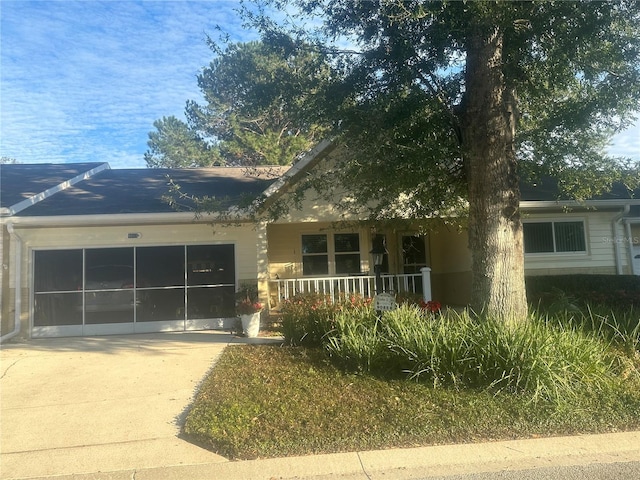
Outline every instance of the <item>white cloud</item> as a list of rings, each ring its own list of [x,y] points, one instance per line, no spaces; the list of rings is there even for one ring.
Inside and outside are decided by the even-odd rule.
[[[616,156],[621,156],[630,158],[640,163],[640,122],[639,122],[614,137],[611,145],[608,150],[609,154]]]
[[[216,38],[218,25],[236,41],[256,39],[258,34],[244,29],[235,11],[241,5],[235,0],[163,1],[45,1],[3,1],[0,21],[2,63],[0,89],[2,101],[0,153],[26,163],[52,162],[109,161],[113,167],[144,166],[143,155],[146,149],[147,135],[156,119],[170,115],[182,117],[186,99],[202,100],[195,77],[212,60],[213,54],[205,43],[206,34]],[[615,138],[610,153],[640,158],[640,129],[637,125]]]
[[[26,163],[107,160],[96,156],[116,156],[120,165],[129,162],[142,166],[148,131],[153,130],[153,121],[165,115],[181,116],[187,99],[201,100],[195,77],[214,57],[205,42],[206,32],[213,33],[217,24],[223,25],[236,41],[241,41],[257,35],[243,30],[234,12],[238,5],[236,1],[74,1],[39,1],[35,2],[2,2],[2,154]]]

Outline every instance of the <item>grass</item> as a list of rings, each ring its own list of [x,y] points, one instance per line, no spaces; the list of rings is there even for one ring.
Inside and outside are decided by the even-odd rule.
[[[640,332],[637,311],[611,312],[594,307],[533,314],[529,321],[515,326],[452,311],[439,315],[407,304],[378,318],[367,299],[350,297],[333,304],[318,296],[305,296],[289,302],[283,310],[282,327],[288,346],[235,346],[227,349],[204,383],[187,417],[183,432],[189,439],[229,458],[244,459],[529,437],[602,432],[640,428]]]
[[[183,432],[188,439],[229,458],[245,459],[465,442],[625,430],[640,428],[640,381],[634,376],[605,391],[582,391],[569,402],[560,403],[544,400],[532,402],[529,394],[466,387],[446,386],[435,388],[432,384],[346,372],[333,364],[324,350],[315,348],[248,345],[228,347],[204,383],[187,417]]]

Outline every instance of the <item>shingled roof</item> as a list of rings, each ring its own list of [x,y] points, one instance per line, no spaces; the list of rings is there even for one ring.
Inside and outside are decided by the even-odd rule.
[[[521,182],[520,187],[522,201],[547,201],[570,200],[571,199],[561,195],[557,179],[550,177],[543,177],[537,181],[529,183]],[[626,186],[619,182],[615,182],[608,191],[589,199],[590,200],[628,200],[640,198],[640,189],[630,191]]]
[[[0,164],[0,206],[4,214],[14,214],[57,192],[94,174],[109,167],[108,163],[93,162],[89,163],[59,164]]]
[[[4,216],[11,215],[22,217],[127,214],[144,214],[176,212],[176,208],[169,203],[168,198],[177,194],[171,188],[177,184],[181,192],[189,196],[214,198],[224,209],[239,204],[248,198],[254,198],[264,193],[271,195],[274,189],[279,190],[287,179],[295,181],[295,176],[312,163],[302,161],[292,167],[259,167],[250,169],[235,167],[224,167],[181,169],[110,169],[108,163],[44,164],[16,164],[0,165],[0,211]],[[522,201],[528,202],[554,202],[560,200],[556,179],[544,178],[534,184],[521,184]],[[612,190],[592,200],[612,200],[623,201],[640,198],[640,190],[630,193],[622,184],[614,184]],[[195,204],[186,197],[178,202],[187,210]],[[317,151],[310,152],[310,158],[319,156],[327,150],[325,146]]]
[[[250,170],[232,167],[216,167],[189,169],[125,169],[103,170],[59,191],[54,195],[45,198],[19,213],[20,216],[97,215],[136,213],[167,213],[176,211],[166,199],[172,194],[172,185],[179,185],[181,192],[198,197],[212,197],[222,202],[223,206],[232,206],[248,196],[256,197],[281,176],[285,169],[281,167],[260,167]],[[36,190],[39,185],[45,186],[56,183],[58,179],[46,178],[58,171],[78,172],[90,164],[70,164],[68,165],[22,165],[24,174],[25,184],[36,186],[27,190]],[[2,193],[2,205],[9,204],[16,196],[21,179],[17,172],[11,172],[11,182],[16,182],[13,191],[9,187],[6,200],[4,187]],[[194,204],[184,199],[180,202],[188,207]],[[2,169],[2,176],[5,177],[6,164]]]

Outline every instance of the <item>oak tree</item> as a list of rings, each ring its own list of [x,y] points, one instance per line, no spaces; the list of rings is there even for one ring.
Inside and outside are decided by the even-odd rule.
[[[285,9],[296,25],[269,19],[264,8],[245,8],[244,16],[271,41],[284,39],[286,44],[315,45],[317,51],[331,56],[331,66],[341,73],[339,81],[326,84],[323,109],[303,109],[308,121],[335,126],[334,133],[346,152],[337,163],[334,177],[325,174],[316,185],[322,189],[340,183],[351,190],[350,207],[367,208],[371,218],[381,219],[401,213],[417,218],[454,215],[462,207],[467,207],[469,244],[472,254],[472,307],[508,322],[523,321],[527,315],[519,181],[551,173],[568,195],[587,197],[622,177],[624,171],[619,160],[606,157],[604,147],[612,134],[626,127],[640,109],[640,3],[633,1],[514,1],[336,0],[266,0],[269,6]],[[630,176],[638,180],[637,166]]]

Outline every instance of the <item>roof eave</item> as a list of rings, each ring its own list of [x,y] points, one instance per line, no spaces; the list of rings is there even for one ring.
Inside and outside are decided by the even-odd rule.
[[[520,208],[528,210],[573,207],[571,208],[621,208],[627,205],[640,205],[640,199],[626,199],[622,200],[583,200],[585,201],[571,200],[545,201],[530,200],[526,201],[520,201]]]
[[[333,140],[325,139],[319,143],[298,161],[277,180],[266,189],[263,193],[263,206],[268,202],[275,200],[279,195],[283,194],[287,186],[296,181],[303,175],[305,171],[312,167],[323,158],[333,151],[338,146]]]
[[[229,219],[222,214],[218,215],[209,213],[195,214],[191,212],[165,212],[161,213],[131,213],[88,215],[29,216],[15,216],[10,219],[11,224],[21,227],[68,227],[130,225],[175,224],[205,224],[219,221],[223,222]],[[235,214],[232,221],[240,223],[251,220]]]

